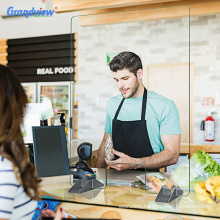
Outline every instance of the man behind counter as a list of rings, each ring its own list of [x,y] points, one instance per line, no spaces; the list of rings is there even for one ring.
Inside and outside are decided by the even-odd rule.
[[[143,69],[141,60],[139,56],[131,52],[122,52],[114,57],[109,66],[113,73],[113,77],[121,94],[110,98],[107,104],[106,113],[106,121],[104,137],[98,151],[96,166],[98,168],[105,167],[106,163],[112,168],[120,171],[122,170],[143,168],[143,166],[133,165],[131,164],[142,164],[149,170],[157,171],[162,167],[168,166],[177,163],[179,157],[180,141],[181,134],[179,120],[179,114],[174,102],[152,91],[147,91],[142,82],[143,74]],[[114,152],[117,164],[109,163],[104,157],[104,144],[107,138],[108,134],[112,134]],[[121,163],[132,163],[130,164],[119,164]]]

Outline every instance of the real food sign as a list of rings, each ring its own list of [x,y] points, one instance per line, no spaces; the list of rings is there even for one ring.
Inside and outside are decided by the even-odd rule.
[[[56,67],[52,68],[38,68],[37,71],[37,75],[46,75],[61,74],[69,74],[74,72],[74,68],[72,67]]]

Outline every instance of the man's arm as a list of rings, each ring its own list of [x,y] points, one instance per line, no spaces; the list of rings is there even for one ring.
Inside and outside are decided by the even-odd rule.
[[[104,136],[98,151],[96,163],[96,168],[104,168],[106,164],[105,160],[104,159],[105,150],[104,148],[104,144],[106,141],[108,133],[106,133],[105,131]]]
[[[178,161],[180,149],[180,141],[181,135],[161,135],[161,139],[164,146],[164,150],[161,152],[148,157],[138,158],[133,158],[123,153],[116,151],[113,152],[121,158],[117,160],[113,162],[123,163],[127,163],[140,164],[144,165],[147,169],[153,169],[160,168],[166,166],[173,165],[171,164],[176,164]],[[143,166],[138,166],[122,164],[116,164],[110,163],[109,166],[117,170],[135,169],[139,168],[143,168]]]
[[[159,153],[153,155],[149,157],[141,158],[140,159],[141,164],[142,164],[147,168],[151,168],[151,169],[164,167],[167,166],[174,164],[176,164],[178,161],[180,149],[180,141],[181,135],[177,134],[178,135],[161,135],[161,140],[164,146],[164,150]]]

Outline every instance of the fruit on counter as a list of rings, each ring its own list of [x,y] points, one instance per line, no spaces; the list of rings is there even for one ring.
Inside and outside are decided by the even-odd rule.
[[[210,203],[211,203],[214,201],[218,203],[220,202],[220,176],[209,177],[205,182],[200,182],[195,185],[194,189],[197,194],[197,199],[200,201],[206,201]]]
[[[215,177],[211,177],[205,181],[205,186],[207,190],[208,191],[210,192],[212,196],[216,196],[216,193],[214,189],[217,184],[220,184],[220,176],[213,176]]]
[[[209,154],[204,151],[198,150],[197,152],[192,155],[191,159],[184,162],[177,166],[175,170],[172,172],[171,177],[171,181],[173,181],[173,184],[176,185],[180,186],[182,188],[189,188],[189,175],[190,177],[190,187],[193,188],[197,182],[205,181],[208,177],[215,176],[219,176],[220,174],[220,165],[215,161],[213,159]]]
[[[200,182],[196,183],[196,184],[194,188],[197,193],[201,194],[205,194],[210,195],[207,191],[205,187],[205,182]]]
[[[207,201],[208,203],[212,203],[214,202],[212,198],[211,199],[211,194],[206,190],[205,186],[205,182],[199,182],[195,185],[194,189],[197,194],[197,199],[200,201]]]
[[[216,203],[215,202],[210,196],[201,194],[197,194],[196,197],[198,200],[199,201],[205,201],[209,203],[210,204]]]
[[[216,201],[217,199],[219,203],[220,201],[220,183],[217,183],[214,188],[214,190],[216,197]]]

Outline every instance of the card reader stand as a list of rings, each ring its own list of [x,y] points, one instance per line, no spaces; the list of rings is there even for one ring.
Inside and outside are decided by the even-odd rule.
[[[83,179],[79,179],[69,190],[68,193],[72,193],[77,194],[83,193],[91,190],[99,188],[104,186],[104,184],[99,181],[95,179],[91,179],[81,178]]]
[[[169,203],[173,201],[175,199],[183,195],[183,190],[178,186],[174,186],[172,190],[170,189],[165,185],[166,186],[162,186],[155,200],[155,202],[165,203]]]
[[[86,162],[86,160],[90,159],[92,155],[92,144],[88,143],[89,142],[85,142],[81,144],[80,144],[77,150],[79,158],[79,160],[76,164],[71,166],[71,168],[75,168],[76,170],[77,171],[71,170],[71,172],[69,173],[73,174],[73,175],[75,179],[80,179],[69,189],[68,193],[72,193],[79,194],[95,189],[99,188],[104,186],[104,184],[97,180],[96,181],[96,176],[92,169],[90,168]]]

